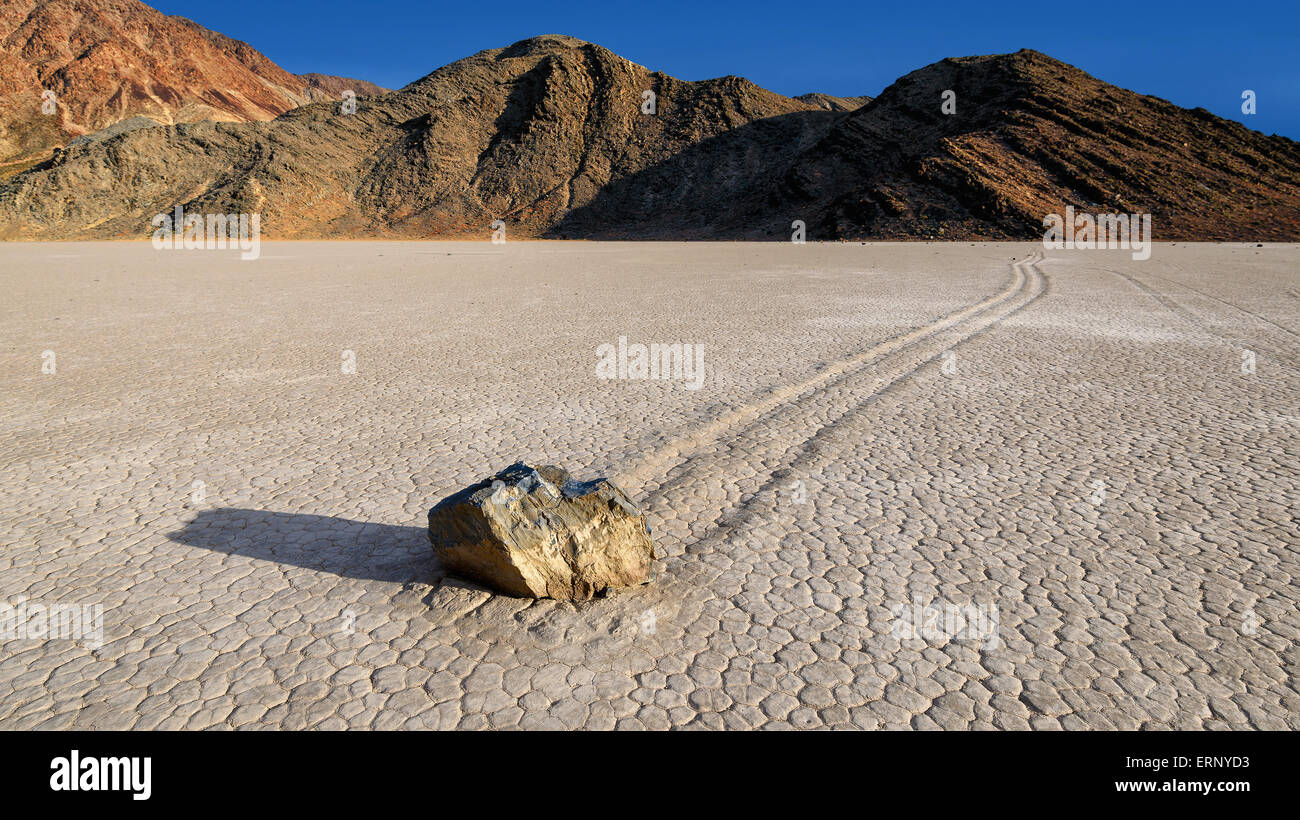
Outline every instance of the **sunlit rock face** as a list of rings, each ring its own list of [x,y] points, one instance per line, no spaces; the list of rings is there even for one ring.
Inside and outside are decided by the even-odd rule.
[[[491,477],[451,495],[429,510],[429,541],[442,564],[449,571],[511,596],[583,601],[607,590],[648,583],[654,555],[644,514],[621,489],[603,478],[584,483],[572,480],[567,471],[555,466],[532,466],[519,461]]]

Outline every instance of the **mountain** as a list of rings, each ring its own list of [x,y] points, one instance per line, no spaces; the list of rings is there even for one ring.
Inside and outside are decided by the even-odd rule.
[[[814,92],[797,96],[793,98],[820,109],[830,111],[852,111],[868,103],[872,98],[868,96],[859,96],[843,97]]]
[[[371,82],[316,73],[307,73],[295,76],[304,84],[301,95],[306,101],[315,102],[324,100],[339,101],[346,91],[352,91],[357,97],[372,96],[389,91]]]
[[[349,115],[334,100],[292,108],[269,122],[204,122],[132,130],[66,147],[45,163],[0,185],[0,238],[147,238],[152,216],[181,204],[191,213],[260,213],[267,238],[386,237],[488,237],[493,220],[503,219],[510,237],[701,239],[785,239],[795,218],[806,221],[809,239],[910,238],[1028,239],[1041,236],[1043,216],[1073,204],[1080,211],[1152,212],[1157,239],[1300,239],[1300,144],[1262,135],[1212,115],[1111,86],[1038,52],[943,60],[907,75],[862,106],[820,94],[790,99],[733,76],[688,83],[635,64],[597,45],[549,34],[461,59],[395,92],[366,99]],[[941,94],[955,91],[956,113],[941,112]],[[654,92],[655,111],[643,111],[646,91]]]
[[[211,120],[241,122],[269,120],[304,103],[328,97],[336,99],[345,87],[362,96],[383,91],[371,83],[313,74],[299,76],[288,73],[247,44],[223,36],[183,18],[165,15],[135,0],[8,0],[0,5],[0,177],[49,157],[51,150],[73,139],[139,116],[163,124]],[[42,92],[52,91],[58,108],[52,116],[41,113]]]
[[[810,237],[881,237],[1008,238],[1041,235],[1044,214],[1061,213],[1067,204],[1086,212],[1144,212],[1153,214],[1156,238],[1168,240],[1300,239],[1300,144],[1279,136],[1266,136],[1199,108],[1190,110],[1104,83],[1078,69],[1032,50],[1006,55],[947,59],[906,75],[865,106],[840,119],[829,132],[765,189],[761,203],[734,213],[733,231],[777,203],[803,217]],[[947,88],[956,92],[956,114],[944,116],[938,103]]]
[[[764,123],[739,129],[607,188],[587,206],[568,215],[559,229],[569,234],[601,238],[787,238],[794,218],[804,221],[810,239],[1027,239],[1043,236],[1043,217],[1071,205],[1083,213],[1152,213],[1156,238],[1164,240],[1300,239],[1300,144],[1279,136],[1268,137],[1199,109],[1185,110],[1166,101],[1106,84],[1077,69],[1033,50],[1013,54],[946,59],[906,75],[868,103],[844,115],[821,120],[825,133],[793,157],[782,151],[735,196],[685,201],[671,217],[639,207],[641,192],[690,174],[698,191],[713,188],[710,164],[698,161],[703,154],[724,156]],[[947,90],[955,92],[955,113],[945,115],[940,104]]]
[[[485,236],[496,218],[508,221],[508,235],[537,236],[551,231],[571,208],[586,205],[612,181],[641,173],[711,139],[761,122],[735,154],[710,162],[710,183],[721,194],[737,191],[777,153],[791,153],[821,137],[833,115],[734,77],[687,83],[634,64],[602,47],[568,37],[548,35],[485,51],[443,67],[399,91],[363,100],[354,114],[343,114],[337,101],[294,108],[269,123],[198,123],[131,131],[102,142],[68,146],[47,163],[0,186],[0,236],[121,237],[146,235],[151,217],[182,202],[190,212],[259,212],[265,235],[284,237],[359,236]],[[673,191],[644,191],[647,202],[668,206],[677,198],[702,194],[687,180],[677,180]],[[643,113],[646,91],[654,92],[655,113]],[[790,118],[801,115],[816,117],[816,123]]]

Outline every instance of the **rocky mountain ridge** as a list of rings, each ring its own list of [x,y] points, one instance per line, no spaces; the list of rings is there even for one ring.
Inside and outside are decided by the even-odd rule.
[[[0,6],[0,178],[48,158],[55,147],[138,117],[165,125],[206,120],[240,122],[269,120],[306,102],[337,98],[345,88],[364,96],[384,91],[372,83],[317,74],[295,75],[284,70],[249,45],[214,32],[184,18],[165,15],[135,0],[8,0]]]
[[[1300,144],[1107,84],[1038,52],[947,59],[910,73],[861,106],[820,95],[786,98],[736,76],[688,83],[633,63],[600,46],[562,35],[544,35],[460,59],[399,90],[365,99],[351,115],[330,100],[289,109],[270,122],[203,122],[132,130],[66,147],[49,160],[0,186],[0,238],[147,238],[151,217],[181,204],[190,213],[260,213],[265,238],[487,238],[498,219],[511,237],[627,239],[788,239],[795,219],[806,223],[808,239],[1027,239],[1042,236],[1044,216],[1073,205],[1078,211],[1152,213],[1157,240],[1300,239]],[[948,90],[956,108],[941,107]]]

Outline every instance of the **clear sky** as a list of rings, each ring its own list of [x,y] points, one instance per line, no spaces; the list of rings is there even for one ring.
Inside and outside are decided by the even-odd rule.
[[[1105,81],[1244,122],[1253,129],[1300,139],[1300,0],[1241,0],[1234,3],[1161,0],[1006,2],[995,0],[812,3],[716,0],[653,0],[644,3],[492,0],[358,2],[329,0],[156,0],[149,5],[250,43],[292,73],[316,72],[361,78],[395,89],[461,57],[540,34],[569,34],[604,46],[637,63],[691,81],[734,73],[787,96],[816,90],[837,95],[876,94],[901,75],[945,57],[1010,52],[1027,46],[1072,64]],[[1246,88],[1257,92],[1257,113],[1250,117],[1241,113],[1241,95]]]

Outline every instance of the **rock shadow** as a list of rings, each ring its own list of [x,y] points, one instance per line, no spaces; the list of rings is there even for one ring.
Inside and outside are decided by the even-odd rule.
[[[181,529],[166,535],[175,542],[234,555],[239,555],[351,578],[398,583],[424,583],[438,585],[444,574],[433,554],[425,527],[401,526],[359,521],[336,517],[233,508],[216,508],[201,511]]]

